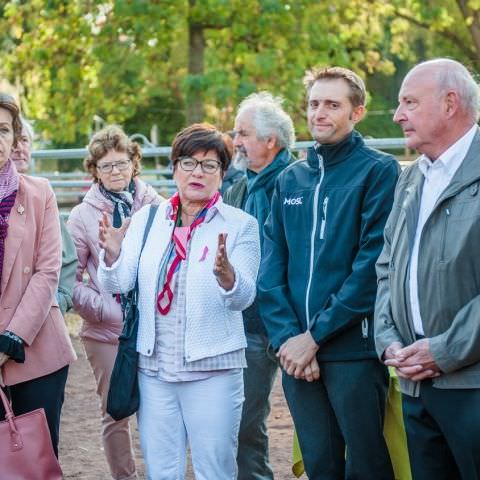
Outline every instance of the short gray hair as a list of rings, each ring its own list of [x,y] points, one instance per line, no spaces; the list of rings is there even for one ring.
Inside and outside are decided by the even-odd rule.
[[[237,117],[242,113],[248,111],[253,113],[253,122],[256,133],[257,139],[265,139],[271,136],[276,137],[277,146],[281,148],[292,148],[295,143],[295,131],[291,117],[287,114],[283,108],[283,98],[273,96],[270,92],[263,91],[258,93],[253,93],[246,97],[240,104],[237,110]]]
[[[439,58],[420,63],[415,68],[419,67],[430,66],[435,68],[438,85],[439,89],[443,92],[450,90],[455,90],[458,94],[460,103],[462,108],[467,114],[471,116],[471,119],[477,122],[480,116],[480,88],[476,81],[468,69],[459,62],[452,59],[444,58]]]
[[[21,117],[22,130],[26,130],[25,131],[29,140],[30,145],[33,145],[34,138],[35,136],[33,127],[31,123],[23,117]]]

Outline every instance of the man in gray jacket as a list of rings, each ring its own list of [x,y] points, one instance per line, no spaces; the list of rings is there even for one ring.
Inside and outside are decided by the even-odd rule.
[[[263,244],[263,226],[271,208],[271,199],[277,177],[294,159],[290,151],[295,141],[294,127],[291,119],[282,107],[282,100],[273,96],[267,92],[253,93],[243,100],[238,108],[235,124],[234,144],[238,157],[247,167],[245,176],[230,187],[224,197],[224,201],[253,215],[259,223],[260,240]],[[268,458],[268,441],[266,421],[270,410],[269,399],[278,364],[273,350],[269,344],[264,325],[256,302],[243,312],[244,324],[248,343],[246,354],[248,368],[244,369],[244,381],[245,397],[239,435],[239,444],[237,461],[239,470],[238,480],[272,480],[273,475]]]
[[[385,245],[377,264],[378,290],[375,314],[375,336],[377,353],[386,365],[396,367],[403,395],[403,410],[413,478],[423,480],[480,479],[480,260],[478,253],[480,234],[480,132],[477,125],[480,97],[478,85],[464,66],[454,60],[438,59],[419,64],[408,73],[403,82],[394,119],[403,129],[408,147],[416,150],[423,155],[404,171],[397,186],[394,205],[385,229]]]

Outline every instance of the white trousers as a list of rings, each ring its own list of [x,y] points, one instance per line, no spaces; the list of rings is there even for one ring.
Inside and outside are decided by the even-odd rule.
[[[234,370],[202,380],[182,382],[166,382],[139,372],[140,406],[138,413],[138,423],[141,446],[146,467],[148,480],[181,480],[185,479],[187,444],[190,446],[193,468],[196,480],[233,480],[237,478],[237,459],[238,435],[244,397],[242,369]]]

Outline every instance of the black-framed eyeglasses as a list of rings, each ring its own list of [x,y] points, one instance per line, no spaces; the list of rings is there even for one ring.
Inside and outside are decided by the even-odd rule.
[[[110,173],[112,172],[114,167],[116,167],[119,171],[123,171],[127,169],[129,166],[131,162],[130,160],[121,160],[119,161],[110,163],[106,163],[98,165],[97,164],[97,168],[100,172],[105,173]]]
[[[206,159],[199,161],[192,157],[184,156],[186,157],[179,157],[178,162],[183,170],[189,172],[193,171],[199,164],[204,174],[213,174],[217,172],[221,164],[218,160],[210,159]]]

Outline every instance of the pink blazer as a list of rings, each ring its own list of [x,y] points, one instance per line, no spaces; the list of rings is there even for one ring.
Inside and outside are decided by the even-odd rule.
[[[25,343],[25,363],[19,363],[9,360],[3,365],[3,376],[6,385],[12,385],[52,373],[72,362],[76,357],[67,329],[56,299],[56,293],[61,265],[61,235],[56,200],[47,180],[21,175],[15,203],[10,213],[2,275],[0,299],[0,332],[9,330],[21,337]]]

